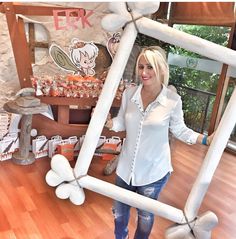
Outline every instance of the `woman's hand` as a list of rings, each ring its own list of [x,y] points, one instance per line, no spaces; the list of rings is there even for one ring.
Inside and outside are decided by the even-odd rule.
[[[214,132],[209,136],[207,138],[207,145],[210,145],[213,139],[215,132]]]
[[[214,132],[209,136],[201,134],[199,136],[197,140],[198,143],[201,144],[209,146],[211,143],[213,139],[215,132]]]

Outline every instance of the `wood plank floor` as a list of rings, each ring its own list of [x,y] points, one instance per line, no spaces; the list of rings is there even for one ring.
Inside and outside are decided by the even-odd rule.
[[[111,211],[112,205],[112,199],[107,198],[90,191],[86,190],[86,202],[81,206],[75,206],[67,200],[60,200],[55,195],[55,190],[47,185],[44,178],[50,167],[50,160],[45,158],[43,159],[38,159],[33,165],[23,166],[14,165],[10,160],[6,161],[0,162],[0,239],[109,239],[113,238],[113,219]],[[215,212],[219,219],[219,223],[213,232],[212,239],[236,239],[236,178],[235,174],[236,170],[236,156],[224,153],[202,205],[199,213],[209,210]],[[190,146],[175,140],[172,146],[172,154],[174,171],[159,200],[178,208],[183,209],[188,195],[190,191],[200,167],[206,152],[207,147],[198,145]],[[106,162],[94,158],[88,174],[112,183],[114,179],[114,174],[110,176],[103,176],[102,172]],[[157,216],[150,239],[164,239],[165,229],[173,223]],[[136,210],[132,209],[130,225],[130,236],[133,237],[135,226],[135,222]]]

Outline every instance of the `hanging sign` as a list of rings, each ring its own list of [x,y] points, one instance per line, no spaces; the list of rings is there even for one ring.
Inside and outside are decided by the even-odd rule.
[[[169,53],[168,56],[168,63],[171,65],[175,65],[175,66],[191,68],[192,69],[202,71],[211,73],[220,74],[223,64],[220,62],[208,59],[204,59],[188,57],[176,54]],[[229,66],[227,72],[227,76],[234,77],[236,77],[236,71],[234,67]]]
[[[92,10],[86,11],[82,8],[78,9],[73,9],[57,10],[53,10],[54,25],[56,30],[74,30],[78,29],[79,25],[79,22],[81,22],[82,26],[82,28],[88,27],[92,27],[91,23],[90,23],[88,18],[93,14],[93,11]]]
[[[113,59],[117,51],[117,49],[119,45],[121,37],[121,33],[119,32],[115,32],[117,33],[114,33],[112,37],[108,39],[107,46],[108,51],[112,58]]]
[[[70,49],[70,53],[68,54],[59,46],[53,43],[49,49],[49,53],[56,65],[63,69],[67,71],[70,71],[77,75],[87,76],[85,75],[93,76],[95,73],[94,68],[96,64],[95,65],[95,60],[98,55],[98,48],[93,42],[89,42],[81,41],[77,38],[73,38],[71,42]]]

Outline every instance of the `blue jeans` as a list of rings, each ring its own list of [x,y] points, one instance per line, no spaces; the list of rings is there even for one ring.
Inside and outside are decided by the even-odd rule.
[[[162,189],[165,185],[169,178],[170,174],[171,173],[167,173],[163,178],[155,182],[148,185],[142,186],[135,186],[129,185],[122,180],[118,175],[116,178],[116,185],[118,186],[137,193],[142,195],[153,199],[157,199]],[[118,201],[114,201],[113,211],[115,226],[115,239],[125,239],[128,234],[128,224],[130,216],[130,206],[125,204]],[[154,221],[154,214],[143,210],[137,209],[138,217],[137,226],[135,234],[134,239],[148,239],[150,233],[152,229]]]

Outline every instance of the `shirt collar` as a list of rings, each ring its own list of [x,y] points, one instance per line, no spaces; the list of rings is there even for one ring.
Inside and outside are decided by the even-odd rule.
[[[166,106],[167,102],[167,88],[163,83],[162,85],[162,89],[160,93],[154,101],[155,102],[157,102],[164,106]],[[143,86],[144,85],[140,84],[134,93],[131,99],[132,102],[137,103],[141,100],[141,90]]]
[[[142,84],[140,84],[135,91],[131,99],[131,102],[138,103],[140,101],[141,95]]]

